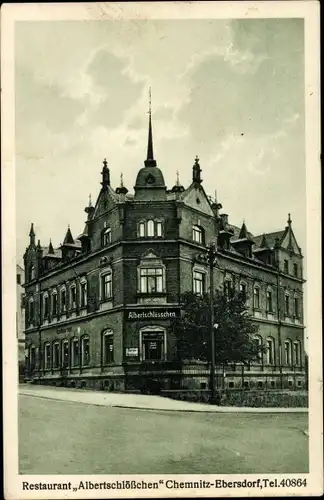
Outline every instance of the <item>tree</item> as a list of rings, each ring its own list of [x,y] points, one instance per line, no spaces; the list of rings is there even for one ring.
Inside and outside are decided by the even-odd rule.
[[[214,330],[215,340],[215,363],[246,362],[252,362],[257,360],[260,354],[264,350],[254,338],[259,328],[253,321],[248,312],[245,298],[241,292],[232,292],[229,296],[216,289],[214,296],[214,313],[215,323],[219,326]],[[210,300],[209,293],[199,296],[187,291],[182,297],[182,312],[181,317],[174,320],[172,327],[177,340],[178,356],[180,360],[191,359],[207,361],[211,360],[210,310]]]

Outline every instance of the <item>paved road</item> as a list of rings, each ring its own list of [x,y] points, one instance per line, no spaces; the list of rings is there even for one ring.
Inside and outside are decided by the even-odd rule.
[[[242,473],[303,473],[308,471],[308,439],[304,432],[307,427],[308,414],[298,413],[264,414],[188,412],[118,408],[60,400],[48,399],[31,395],[21,395],[19,403],[19,448],[20,474],[121,474],[212,473],[217,474]]]

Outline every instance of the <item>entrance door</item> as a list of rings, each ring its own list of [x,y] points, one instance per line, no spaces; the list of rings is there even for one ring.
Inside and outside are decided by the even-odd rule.
[[[164,359],[164,336],[163,332],[145,332],[142,337],[142,344],[143,360],[150,361],[159,361]]]

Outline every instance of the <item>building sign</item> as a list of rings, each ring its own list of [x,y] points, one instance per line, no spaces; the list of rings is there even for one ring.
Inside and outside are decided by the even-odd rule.
[[[135,310],[127,310],[125,314],[126,314],[126,319],[132,321],[145,320],[174,319],[180,316],[180,310],[176,309],[137,309]]]
[[[61,327],[57,329],[57,333],[60,334],[62,334],[67,333],[72,331],[72,327],[71,326],[69,327]]]
[[[137,358],[138,354],[138,348],[126,348],[126,356],[130,357],[132,356],[136,356]]]

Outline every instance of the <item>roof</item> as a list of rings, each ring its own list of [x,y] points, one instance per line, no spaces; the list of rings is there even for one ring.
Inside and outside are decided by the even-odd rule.
[[[53,253],[49,253],[49,247],[43,247],[43,257],[57,258],[61,258],[62,257],[62,253],[60,249],[54,249],[54,255]]]
[[[278,238],[280,242],[285,232],[285,229],[280,231],[269,233],[265,233],[266,240],[269,247],[269,248],[273,248],[275,244],[275,242],[277,238]],[[262,235],[258,235],[254,237],[254,240],[256,244],[256,247],[260,247],[263,237],[263,233]]]

